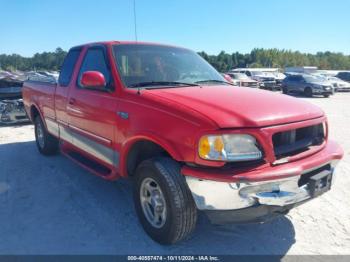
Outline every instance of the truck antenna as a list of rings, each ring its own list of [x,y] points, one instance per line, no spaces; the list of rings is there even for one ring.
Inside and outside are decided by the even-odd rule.
[[[137,23],[136,8],[136,0],[133,0],[133,4],[134,18],[134,27],[135,39],[136,43],[138,41],[137,30]]]

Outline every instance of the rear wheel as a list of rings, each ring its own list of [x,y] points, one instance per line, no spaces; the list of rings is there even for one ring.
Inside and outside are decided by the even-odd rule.
[[[59,142],[57,138],[48,133],[42,121],[40,116],[37,116],[34,121],[35,127],[35,134],[36,142],[39,152],[44,155],[53,155],[57,153],[58,152]]]
[[[324,94],[323,96],[326,98],[327,98],[331,95],[329,94]]]
[[[313,93],[311,88],[310,87],[306,87],[304,91],[304,95],[307,97],[312,97]]]
[[[172,244],[181,241],[191,234],[195,227],[197,218],[197,210],[191,193],[187,186],[186,182],[180,171],[180,167],[178,163],[172,159],[159,157],[143,161],[138,167],[134,179],[134,199],[135,207],[139,220],[147,234],[154,240],[162,244]]]

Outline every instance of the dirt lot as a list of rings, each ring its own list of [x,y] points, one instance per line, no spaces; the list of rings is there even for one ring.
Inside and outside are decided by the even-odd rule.
[[[327,254],[350,254],[350,94],[340,93],[329,99],[320,98],[307,99],[323,108],[328,115],[330,124],[330,136],[341,144],[345,151],[345,157],[337,168],[335,185],[332,190],[323,196],[295,209],[287,216],[262,225],[228,226],[214,226],[209,224],[204,216],[201,216],[195,233],[189,240],[173,246],[163,247],[150,240],[140,226],[135,215],[131,195],[131,188],[128,181],[108,182],[92,175],[62,156],[46,157],[39,155],[34,142],[33,127],[29,125],[24,126],[0,127],[0,254],[174,254]]]

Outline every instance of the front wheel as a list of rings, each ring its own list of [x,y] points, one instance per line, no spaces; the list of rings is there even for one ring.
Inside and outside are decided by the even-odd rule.
[[[329,94],[324,94],[323,96],[326,98],[327,98],[331,95]]]
[[[136,211],[139,219],[144,229],[151,238],[161,244],[173,244],[184,239],[192,233],[195,227],[197,218],[197,210],[191,193],[184,178],[180,172],[180,167],[178,163],[172,159],[159,157],[143,161],[137,168],[134,179],[134,202]]]
[[[47,131],[40,116],[36,116],[34,123],[35,127],[35,134],[36,142],[39,152],[44,155],[53,155],[57,153],[59,145],[59,143],[58,139],[53,136],[47,132]]]
[[[313,93],[312,89],[310,87],[306,87],[304,91],[304,95],[307,97],[312,97]]]

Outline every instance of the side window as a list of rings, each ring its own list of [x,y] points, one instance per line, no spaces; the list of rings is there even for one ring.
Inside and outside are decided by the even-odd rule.
[[[58,82],[60,86],[68,86],[69,82],[70,84],[71,79],[75,66],[76,63],[79,57],[81,50],[79,49],[75,49],[70,51],[69,52],[65,58],[63,63],[59,77]]]
[[[111,83],[111,75],[109,67],[106,60],[105,53],[103,48],[97,48],[91,47],[93,48],[88,49],[81,66],[78,77],[79,83],[83,73],[87,71],[97,71],[103,74],[105,78],[107,85],[107,89],[110,89]]]

